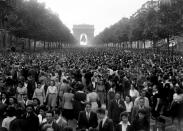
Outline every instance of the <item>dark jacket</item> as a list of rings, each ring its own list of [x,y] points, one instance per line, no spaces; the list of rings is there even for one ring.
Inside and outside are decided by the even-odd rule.
[[[115,124],[119,123],[120,119],[120,115],[122,111],[123,113],[126,109],[126,107],[124,101],[120,100],[118,105],[117,101],[116,103],[116,99],[115,99],[110,102],[109,111],[109,118],[112,119]],[[122,106],[119,106],[120,105]]]
[[[89,129],[89,127],[96,128],[98,125],[97,114],[93,112],[90,112],[90,116],[88,121],[86,114],[86,111],[82,111],[79,113],[78,124],[78,128],[81,129]]]
[[[27,131],[38,131],[39,129],[39,120],[37,116],[35,115],[37,114],[31,113],[29,117],[27,117],[27,112],[25,115],[24,113],[23,119],[24,119],[26,123]]]
[[[99,127],[99,131],[114,131],[113,121],[110,119],[108,117],[103,126],[102,125],[102,120],[100,123]]]

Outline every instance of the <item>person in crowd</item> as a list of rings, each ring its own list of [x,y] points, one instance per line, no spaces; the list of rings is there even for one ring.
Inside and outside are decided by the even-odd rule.
[[[178,131],[181,131],[181,122],[183,118],[183,111],[182,113],[183,107],[183,91],[180,87],[176,87],[175,90],[175,92],[173,96],[173,99],[171,107],[172,117],[174,123],[175,118],[176,120],[177,118],[178,122],[176,126]]]
[[[140,93],[140,95],[136,98],[134,102],[134,106],[140,105],[139,104],[139,100],[142,96],[145,100],[145,104],[144,102],[145,107],[149,107],[149,100],[146,96],[146,91],[145,90],[141,90]]]
[[[71,120],[73,119],[73,104],[74,94],[72,93],[72,89],[70,88],[69,87],[65,93],[64,92],[63,99],[63,116],[68,120],[66,121]]]
[[[131,95],[132,101],[135,101],[136,98],[139,97],[139,93],[137,89],[135,89],[135,85],[133,84],[131,84],[129,92],[130,97]]]
[[[38,98],[33,98],[32,103],[34,108],[34,112],[37,114],[39,114],[40,102]]]
[[[6,93],[4,92],[2,92],[1,95],[1,102],[0,103],[5,104],[7,105],[8,103],[8,97]]]
[[[128,112],[129,118],[128,116],[129,122],[131,120],[131,116],[133,105],[133,103],[130,96],[129,95],[125,97],[125,101],[124,101],[126,109],[127,114]]]
[[[133,127],[132,126],[129,121],[129,113],[127,112],[122,112],[120,115],[120,123],[116,126],[115,131],[134,131]]]
[[[26,108],[26,112],[23,116],[23,120],[24,119],[26,123],[27,131],[39,131],[39,120],[36,114],[35,114],[33,105],[29,104],[31,105],[27,105]]]
[[[59,125],[54,121],[54,112],[52,111],[47,111],[46,113],[46,117],[47,121],[41,125],[41,131],[45,131],[47,127],[51,127],[55,130],[53,131],[60,131]]]
[[[19,82],[18,85],[17,90],[16,88],[17,92],[16,95],[17,93],[17,98],[18,102],[22,101],[23,99],[23,95],[26,94],[27,94],[27,87],[25,86],[24,85],[22,82]]]
[[[64,129],[68,124],[66,120],[62,115],[62,113],[61,109],[56,109],[54,112],[55,116],[54,114],[55,120],[55,121],[58,125],[61,131],[65,130]]]
[[[9,97],[8,102],[8,107],[15,107],[13,108],[17,109],[18,105],[17,99],[14,97]]]
[[[31,100],[29,100],[27,94],[23,94],[23,100],[19,102],[23,109],[24,108],[25,110],[26,106],[33,104],[32,103],[34,102]]]
[[[146,112],[147,113],[144,109],[140,109],[138,112],[138,115],[137,115],[132,123],[132,125],[135,131],[149,131],[150,127],[150,124],[148,118],[145,116],[147,116]]]
[[[113,121],[107,117],[106,110],[101,108],[100,107],[97,111],[97,114],[100,121],[99,124],[99,131],[114,131],[114,128]]]
[[[92,108],[91,106],[92,111],[96,112],[96,111],[98,108],[100,103],[98,102],[100,102],[99,97],[96,91],[93,89],[93,91],[87,94],[87,102],[90,102],[92,106]]]
[[[8,107],[7,112],[7,117],[3,119],[2,123],[2,127],[4,127],[9,131],[9,127],[11,122],[12,121],[17,117],[15,115],[16,111],[14,107]]]
[[[73,104],[74,108],[74,118],[77,119],[78,119],[78,117],[81,110],[82,112],[85,108],[85,104],[87,97],[86,99],[86,95],[84,91],[83,92],[84,88],[84,85],[80,84],[82,83],[77,83],[76,86],[77,90],[74,95],[74,100]]]
[[[34,98],[35,98],[39,99],[40,103],[40,105],[44,105],[43,104],[45,101],[46,100],[44,88],[41,88],[41,83],[39,82],[38,81],[37,86],[34,92],[33,97]]]
[[[48,106],[51,110],[53,107],[53,110],[56,106],[57,98],[58,94],[58,90],[56,86],[55,87],[55,82],[52,80],[51,79],[50,85],[47,90],[46,97],[46,98],[48,101],[47,106],[48,104]]]
[[[117,92],[115,95],[115,99],[110,102],[110,106],[108,110],[108,114],[110,119],[112,119],[115,126],[119,123],[120,119],[120,115],[122,111],[123,112],[126,111],[126,107],[124,102],[121,98],[120,93]]]
[[[97,114],[95,112],[91,111],[91,103],[87,102],[86,104],[85,111],[81,111],[79,114],[78,121],[78,128],[82,130],[92,130],[96,128],[97,128],[98,124]]]
[[[101,105],[104,104],[105,98],[105,86],[103,81],[101,79],[96,85],[96,91],[98,95]]]
[[[40,125],[46,122],[47,121],[46,118],[46,110],[47,112],[46,106],[42,105],[41,107],[40,105],[38,117],[39,119],[39,123]]]
[[[145,112],[146,116],[146,117],[149,121],[150,119],[150,108],[146,107],[145,106],[145,100],[142,96],[139,100],[139,105],[135,106],[134,107],[132,110],[131,122],[132,121],[138,116],[138,111],[142,109],[145,110],[146,114]]]
[[[153,86],[152,102],[152,106],[151,109],[152,107],[151,111],[152,109],[151,113],[152,111],[152,116],[156,119],[160,116],[159,112],[160,114],[160,95],[156,85]]]
[[[35,75],[30,75],[28,76],[28,80],[27,80],[27,97],[28,97],[28,99],[30,99],[31,101],[32,97],[33,97],[34,91],[36,87],[36,82],[35,81],[36,78],[33,77]],[[32,69],[31,68],[29,74],[31,74],[31,72],[34,74],[35,73],[35,70]],[[33,71],[33,72],[32,71]]]

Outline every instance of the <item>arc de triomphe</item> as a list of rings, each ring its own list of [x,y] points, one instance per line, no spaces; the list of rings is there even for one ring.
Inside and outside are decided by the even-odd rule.
[[[94,36],[94,25],[80,24],[82,25],[73,25],[73,34],[77,41],[77,44],[80,45],[92,45],[91,41],[93,40]]]

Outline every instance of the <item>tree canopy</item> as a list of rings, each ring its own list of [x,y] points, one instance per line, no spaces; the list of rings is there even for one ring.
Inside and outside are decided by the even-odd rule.
[[[15,36],[20,37],[32,39],[41,41],[54,42],[59,42],[57,41],[69,43],[74,43],[75,40],[69,29],[64,25],[57,14],[52,12],[51,10],[46,8],[44,3],[40,3],[36,0],[28,0],[30,1],[24,0],[17,0],[17,5],[15,9],[9,14],[8,21],[8,28]]]
[[[165,0],[160,0],[160,1],[157,6],[151,6],[146,8],[142,8],[135,16],[131,16],[130,18],[123,18],[119,21],[110,27],[105,29],[105,30],[95,37],[95,42],[98,44],[102,44],[111,42],[114,43],[119,43],[131,41],[143,41],[148,40],[155,41],[163,39],[182,34],[183,32],[183,1],[181,0],[170,0],[166,3]],[[150,1],[148,2],[152,2],[154,1]]]

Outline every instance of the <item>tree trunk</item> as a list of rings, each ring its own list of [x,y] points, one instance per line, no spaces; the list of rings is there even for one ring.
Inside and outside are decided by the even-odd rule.
[[[34,52],[36,49],[36,40],[34,40]]]
[[[170,55],[170,46],[169,48],[170,44],[169,36],[168,35],[167,40],[168,51],[168,55]]]
[[[31,50],[31,39],[29,39],[28,42],[29,46],[28,44],[29,48],[28,46],[29,50]]]
[[[43,41],[44,47],[44,51],[45,49],[45,41]]]

